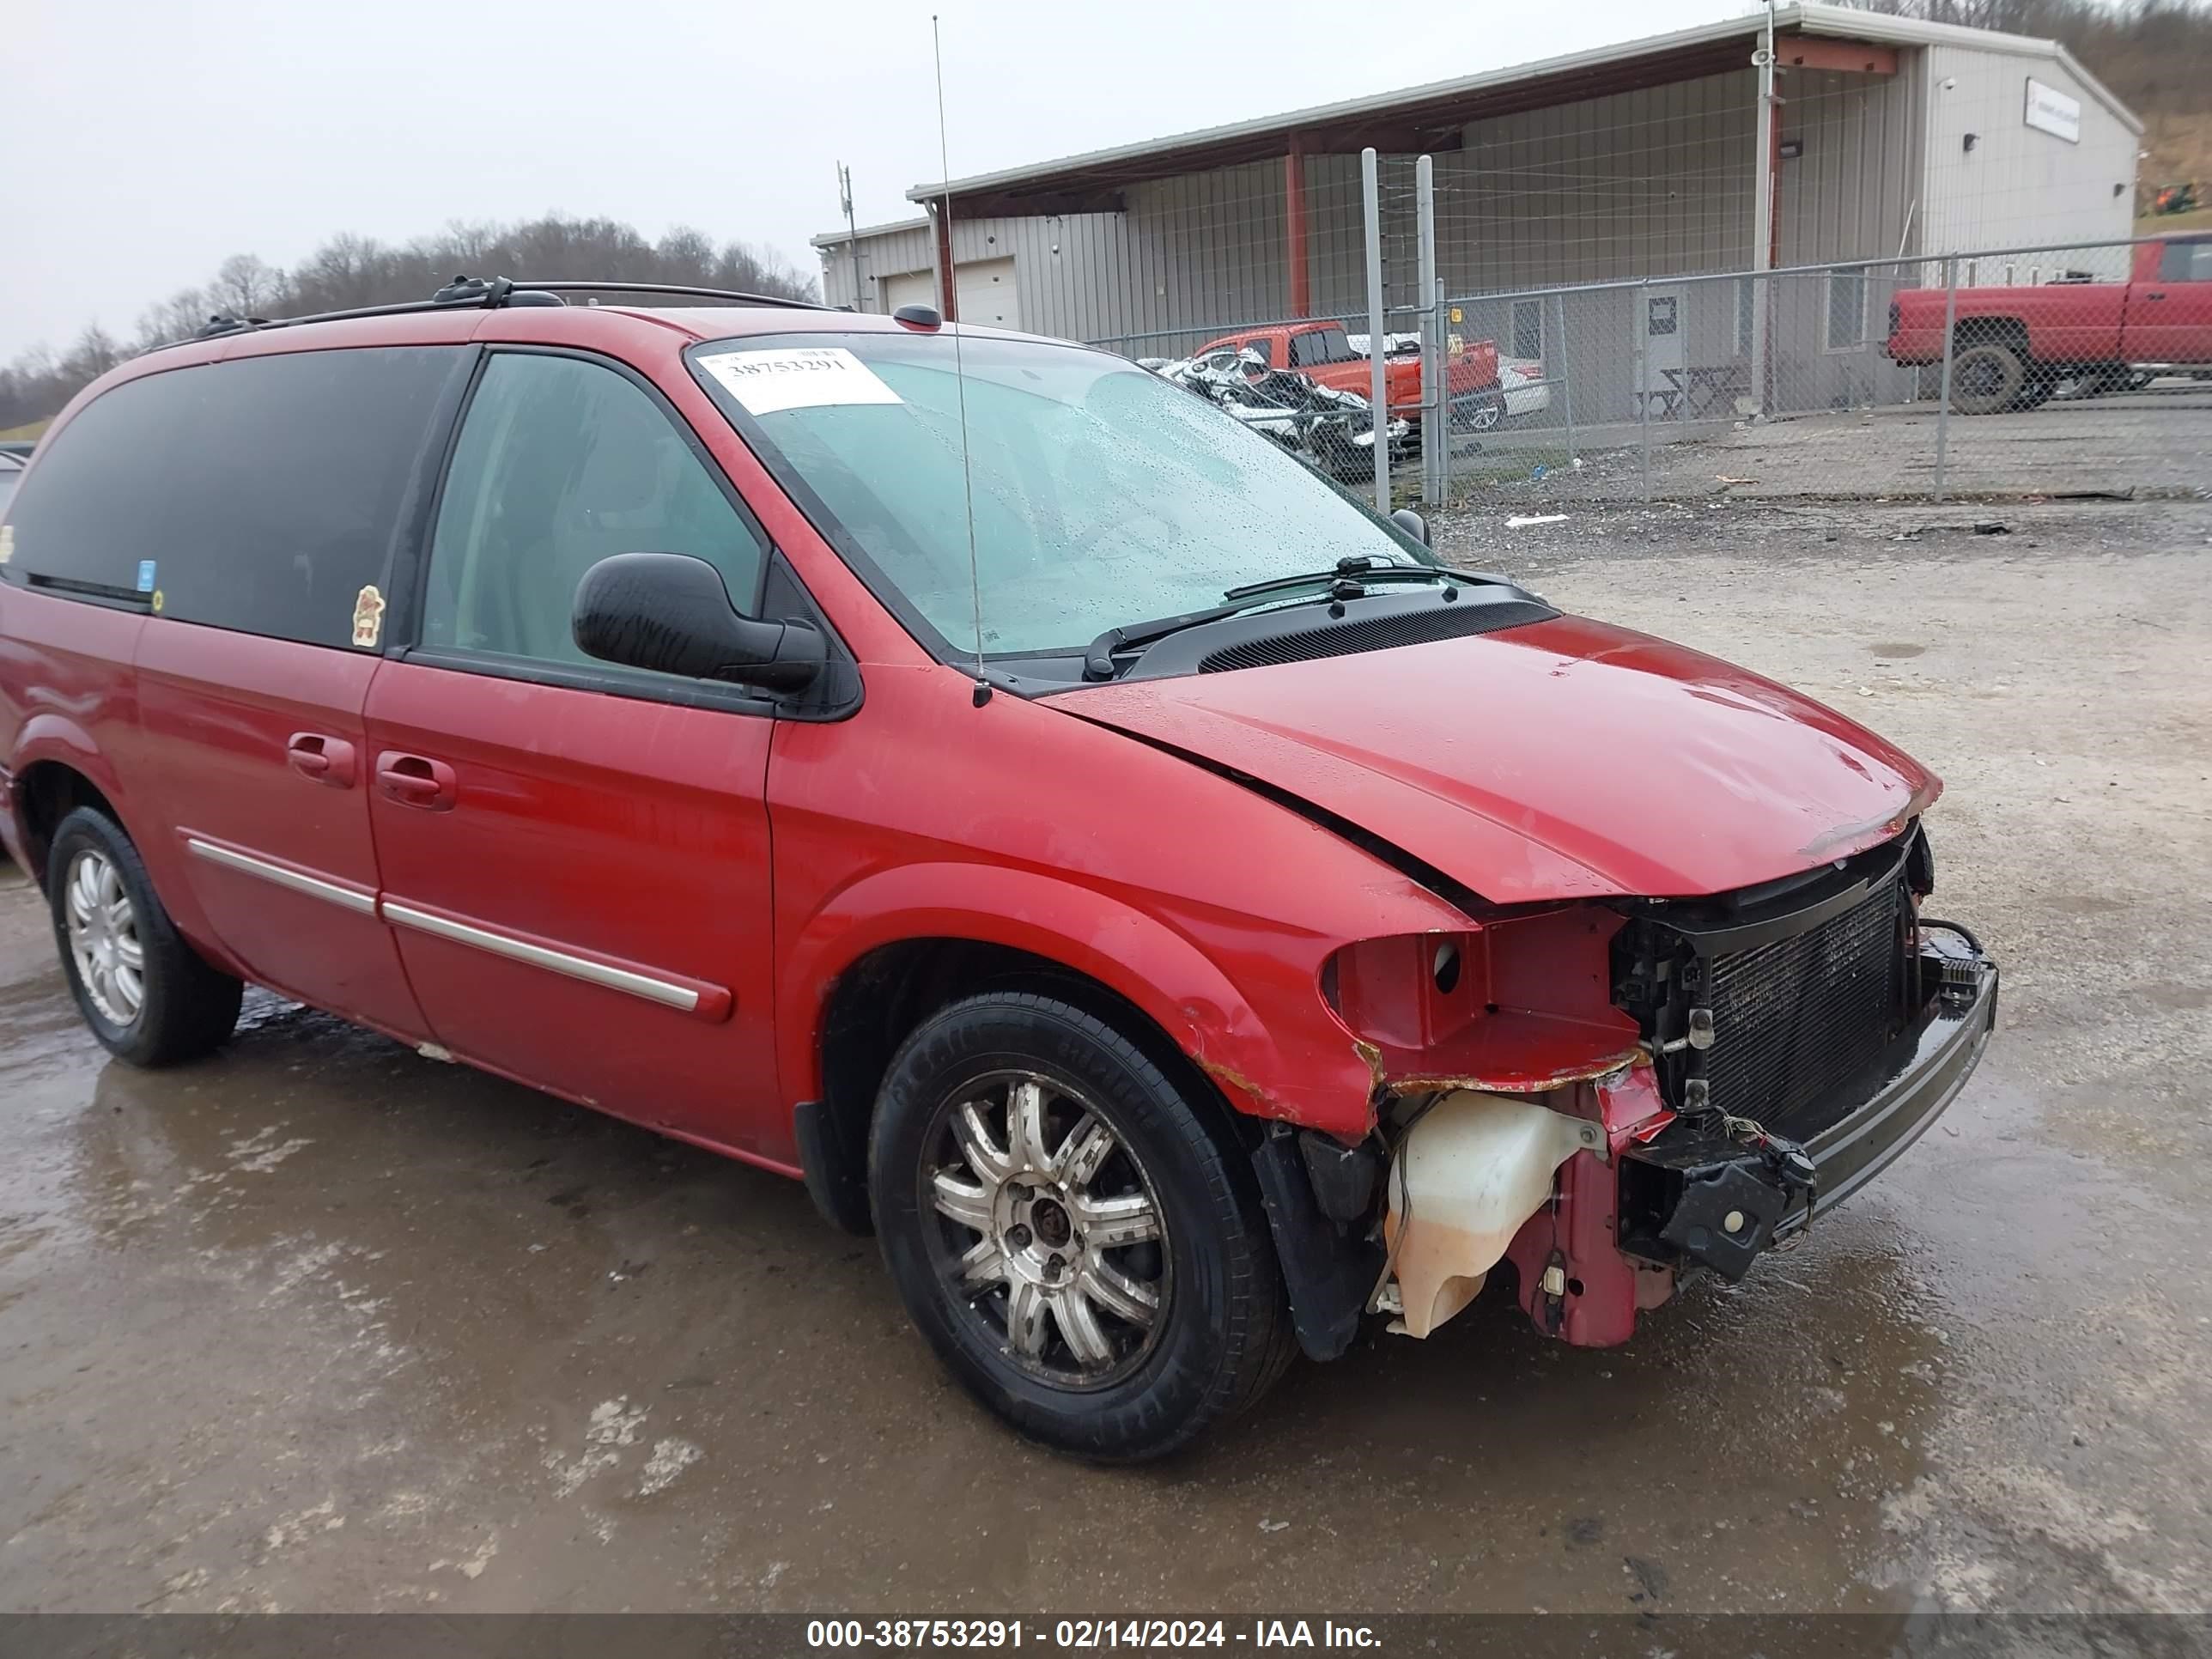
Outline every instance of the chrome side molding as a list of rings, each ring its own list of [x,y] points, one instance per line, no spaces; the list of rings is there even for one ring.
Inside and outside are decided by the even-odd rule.
[[[385,921],[632,995],[683,1012],[696,1012],[700,1000],[699,992],[689,987],[634,970],[613,967],[478,927],[450,920],[386,897],[379,908]]]

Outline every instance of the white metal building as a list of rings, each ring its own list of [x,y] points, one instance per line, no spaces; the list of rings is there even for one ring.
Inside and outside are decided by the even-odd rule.
[[[1776,12],[1778,116],[1765,143],[1754,55],[1765,20],[1759,14],[1563,58],[915,189],[918,219],[816,238],[827,299],[875,311],[943,293],[942,266],[957,273],[949,310],[960,316],[1164,356],[1224,326],[1265,319],[1353,313],[1364,305],[1358,151],[1372,145],[1386,158],[1386,285],[1392,304],[1413,300],[1412,157],[1436,158],[1440,278],[1454,295],[1753,268],[1762,232],[1776,267],[2125,237],[2130,232],[2139,121],[2057,44],[1806,3]],[[1771,219],[1760,226],[1760,171],[1774,179]]]
[[[957,314],[969,321],[1076,338],[1093,338],[1092,326],[1100,316],[1120,315],[1113,299],[1082,279],[1117,269],[1124,226],[1118,213],[955,219],[951,239]],[[933,216],[926,214],[915,218],[860,229],[853,240],[840,231],[811,239],[823,264],[823,295],[833,305],[854,304],[868,312],[887,313],[908,303],[938,304],[938,252]]]

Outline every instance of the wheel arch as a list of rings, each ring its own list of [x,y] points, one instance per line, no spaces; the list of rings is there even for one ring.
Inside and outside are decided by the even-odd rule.
[[[22,839],[31,878],[45,892],[47,857],[54,831],[67,813],[82,805],[97,807],[131,833],[122,805],[122,793],[112,772],[82,730],[65,721],[50,717],[32,722],[13,763],[12,806]]]
[[[2001,344],[2015,349],[2025,364],[2034,361],[2029,327],[2022,317],[2009,315],[1977,316],[1957,319],[1954,325],[1954,349],[1978,344]]]
[[[1342,1077],[1298,1076],[1283,1060],[1265,1024],[1218,967],[1164,923],[1105,896],[1037,872],[927,865],[884,872],[858,884],[817,915],[790,955],[778,1006],[779,1070],[787,1097],[798,1100],[794,1129],[811,1193],[830,1218],[849,1228],[866,1225],[865,1149],[878,1086],[900,1041],[934,1010],[991,984],[1048,985],[1092,1012],[1117,1012],[1161,1064],[1219,1112],[1224,1129],[1248,1147],[1257,1140],[1257,1119],[1339,1119],[1346,1133],[1364,1132],[1371,1076],[1346,1042]],[[1316,985],[1314,1016],[1326,1018]]]

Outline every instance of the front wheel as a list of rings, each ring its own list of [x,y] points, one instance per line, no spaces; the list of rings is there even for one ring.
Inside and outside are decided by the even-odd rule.
[[[1097,1016],[1045,995],[1001,991],[961,1000],[929,1018],[903,1044],[883,1085],[871,1140],[869,1178],[884,1260],[910,1315],[941,1360],[980,1401],[1026,1434],[1064,1451],[1116,1462],[1162,1455],[1256,1399],[1289,1360],[1291,1337],[1277,1262],[1249,1175],[1143,1047]]]

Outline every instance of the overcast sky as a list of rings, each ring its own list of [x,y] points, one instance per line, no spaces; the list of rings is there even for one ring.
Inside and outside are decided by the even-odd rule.
[[[550,212],[623,219],[654,239],[676,224],[774,246],[810,273],[819,270],[806,239],[838,223],[834,163],[852,166],[860,223],[907,216],[906,188],[939,176],[928,0],[0,0],[0,114],[8,135],[0,194],[0,360],[40,339],[61,347],[93,319],[125,335],[147,304],[208,277],[234,252],[286,266],[341,230],[399,241],[456,220],[519,219]],[[1454,0],[1372,9],[1334,0],[935,0],[943,26],[951,167],[954,177],[1547,58],[1744,13],[1747,0],[1580,0],[1573,5]],[[1396,20],[1375,33],[1361,16]]]

